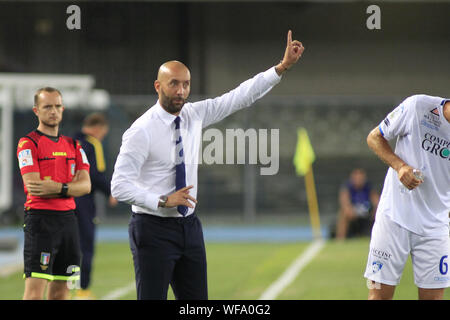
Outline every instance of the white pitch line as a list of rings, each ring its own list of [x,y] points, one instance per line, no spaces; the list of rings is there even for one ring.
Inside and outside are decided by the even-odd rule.
[[[134,290],[135,288],[135,282],[133,282],[125,286],[112,291],[100,299],[103,300],[116,300]]]
[[[299,255],[296,259],[281,276],[264,291],[259,300],[274,300],[288,285],[292,283],[299,274],[304,268],[320,251],[323,247],[326,241],[319,239],[311,243],[306,250]]]

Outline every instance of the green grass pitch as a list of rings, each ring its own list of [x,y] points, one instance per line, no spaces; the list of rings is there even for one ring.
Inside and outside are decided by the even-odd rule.
[[[267,287],[279,277],[284,271],[309,244],[307,241],[297,243],[207,243],[209,298],[214,299],[224,299],[249,300],[258,299]],[[365,267],[368,250],[369,238],[340,242],[328,241],[318,255],[308,264],[294,281],[279,295],[277,299],[292,300],[316,299],[325,300],[366,300],[368,291],[363,274]],[[134,281],[134,272],[130,250],[127,242],[97,243],[93,270],[91,291],[100,299],[117,289],[128,286]],[[0,299],[21,299],[23,294],[24,282],[21,271],[0,279]],[[417,299],[417,289],[414,284],[410,259],[405,268],[401,282],[396,291],[394,299]],[[118,299],[136,299],[136,292],[132,290]],[[450,290],[446,290],[444,299],[450,299]],[[170,290],[168,299],[173,299],[173,295]]]

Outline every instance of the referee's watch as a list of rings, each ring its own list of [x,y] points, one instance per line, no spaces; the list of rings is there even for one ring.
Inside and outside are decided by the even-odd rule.
[[[63,183],[62,186],[61,190],[59,194],[59,195],[63,197],[67,197],[68,189],[69,188],[67,184],[65,183]]]
[[[166,205],[168,198],[169,197],[165,195],[161,195],[163,196],[160,196],[158,204],[158,207],[163,207],[163,209]]]

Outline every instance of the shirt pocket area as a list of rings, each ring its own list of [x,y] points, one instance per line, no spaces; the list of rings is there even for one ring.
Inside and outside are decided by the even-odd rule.
[[[43,180],[54,179],[56,172],[56,158],[52,157],[46,157],[42,158],[38,158],[39,167],[40,173],[40,178]]]

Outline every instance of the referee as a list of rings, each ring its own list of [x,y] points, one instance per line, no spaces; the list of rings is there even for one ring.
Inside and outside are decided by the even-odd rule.
[[[132,215],[129,226],[130,247],[133,255],[138,299],[166,299],[169,283],[177,299],[208,299],[206,255],[201,223],[195,213],[197,186],[197,166],[202,128],[219,121],[237,110],[247,107],[270,91],[281,79],[281,74],[297,62],[304,50],[300,42],[292,39],[292,34],[289,30],[284,58],[278,65],[267,70],[242,83],[239,87],[217,98],[190,103],[186,101],[189,95],[191,81],[189,69],[179,61],[168,61],[160,67],[154,86],[159,98],[155,105],[146,112],[124,133],[111,184],[113,198],[132,204]]]
[[[56,89],[48,87],[37,90],[35,95],[33,111],[39,120],[39,124],[36,130],[21,138],[18,143],[17,152],[19,166],[23,180],[26,197],[24,223],[24,267],[25,289],[23,299],[43,299],[46,286],[49,281],[47,296],[49,300],[62,299],[67,299],[69,290],[67,282],[76,278],[79,270],[80,260],[80,253],[77,222],[74,212],[75,202],[73,197],[81,196],[90,192],[91,186],[89,174],[89,163],[80,144],[71,138],[59,134],[59,125],[62,119],[64,109],[61,93]]]

